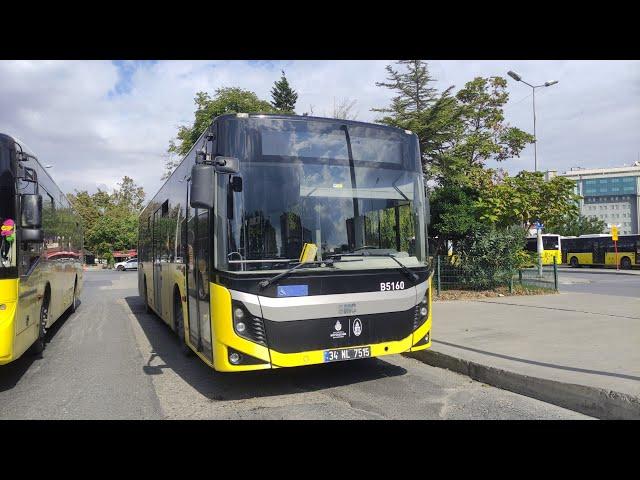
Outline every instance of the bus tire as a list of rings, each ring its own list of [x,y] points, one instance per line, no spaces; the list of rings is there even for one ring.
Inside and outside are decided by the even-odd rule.
[[[38,336],[35,342],[32,344],[31,349],[32,354],[36,355],[40,354],[44,351],[45,347],[46,325],[48,320],[48,316],[50,296],[49,291],[47,286],[41,307],[40,314],[38,325]]]
[[[74,285],[73,295],[72,299],[72,303],[70,309],[70,313],[75,313],[77,309],[77,277],[76,277]]]
[[[180,295],[177,287],[174,293],[173,311],[174,327],[177,336],[179,341],[180,349],[183,355],[188,356],[192,355],[192,351],[186,343],[185,337],[184,318],[182,304]]]
[[[621,259],[620,264],[621,268],[627,270],[627,269],[631,269],[631,262],[630,258],[625,256]]]
[[[144,278],[144,298],[145,308],[145,312],[149,314],[153,312],[152,311],[149,305],[148,298],[148,294],[146,276]]]
[[[580,266],[578,261],[577,257],[571,257],[570,262],[571,267],[577,268]]]

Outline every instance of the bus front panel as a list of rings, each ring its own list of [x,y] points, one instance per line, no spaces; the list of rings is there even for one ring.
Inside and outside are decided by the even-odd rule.
[[[424,275],[416,286],[396,291],[375,291],[334,294],[284,297],[261,295],[231,289],[211,282],[211,315],[214,349],[213,367],[219,371],[238,371],[310,365],[327,362],[327,352],[351,349],[366,357],[375,357],[425,349],[431,347],[431,278]],[[361,285],[367,281],[351,279],[352,287],[356,282]],[[312,284],[319,279],[307,279],[306,284]],[[301,283],[306,281],[297,278],[295,282]],[[373,282],[372,275],[365,275]],[[343,289],[348,291],[349,287],[342,285]],[[333,283],[342,281],[332,278]],[[398,279],[403,275],[397,271]]]

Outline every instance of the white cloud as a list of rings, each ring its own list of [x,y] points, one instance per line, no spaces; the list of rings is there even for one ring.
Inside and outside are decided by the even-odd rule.
[[[375,82],[386,80],[384,67],[392,61],[165,61],[141,64],[128,62],[121,68],[109,61],[0,61],[0,131],[13,134],[23,139],[45,163],[53,164],[52,174],[62,188],[71,192],[74,188],[94,190],[101,184],[113,188],[125,173],[144,186],[149,195],[159,188],[166,149],[179,124],[192,122],[194,108],[193,97],[198,90],[212,92],[221,86],[237,86],[255,91],[260,98],[269,99],[273,83],[284,69],[291,84],[299,93],[297,112],[309,112],[312,105],[314,115],[331,115],[334,99],[348,98],[357,100],[355,108],[361,121],[373,121],[377,115],[369,109],[387,105],[393,93],[375,86]],[[440,89],[455,84],[457,89],[476,76],[505,75],[507,70],[514,70],[531,82],[541,83],[553,79],[560,80],[556,86],[537,90],[536,99],[539,168],[564,170],[574,166],[613,166],[636,161],[640,147],[640,62],[603,61],[434,61],[428,63]],[[505,111],[509,123],[532,132],[531,89],[509,79],[510,102]],[[501,165],[511,171],[533,167],[533,147],[528,147],[520,158]]]

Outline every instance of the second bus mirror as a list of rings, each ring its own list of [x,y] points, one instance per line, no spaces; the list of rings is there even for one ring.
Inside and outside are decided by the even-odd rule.
[[[20,225],[21,229],[21,241],[29,243],[38,243],[43,241],[42,218],[42,196],[38,194],[21,194],[21,201]]]
[[[192,167],[191,178],[190,205],[192,208],[209,209],[213,208],[214,204],[214,168],[212,165],[204,164],[197,164]]]
[[[42,206],[43,205],[42,196],[38,194],[21,194],[21,215],[20,228],[37,229],[41,228]]]

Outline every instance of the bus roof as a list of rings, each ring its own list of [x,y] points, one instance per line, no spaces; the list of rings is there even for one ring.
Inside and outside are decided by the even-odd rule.
[[[413,134],[413,132],[396,127],[377,123],[326,117],[320,117],[304,115],[294,115],[274,113],[230,113],[221,115],[212,119],[212,122],[217,119],[224,119],[232,117],[243,118],[264,118],[290,120],[299,120],[306,121],[310,120],[317,121],[321,121],[329,123],[334,123],[338,122],[344,124],[358,126],[374,127],[401,132],[408,134]]]

